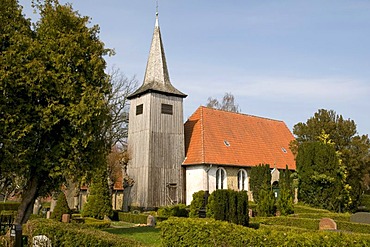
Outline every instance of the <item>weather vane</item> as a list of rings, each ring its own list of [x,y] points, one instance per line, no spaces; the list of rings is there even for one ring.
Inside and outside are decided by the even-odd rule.
[[[156,0],[156,13],[158,16],[158,0]]]

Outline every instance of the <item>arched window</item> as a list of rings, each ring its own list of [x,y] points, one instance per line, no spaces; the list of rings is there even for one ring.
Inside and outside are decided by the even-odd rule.
[[[227,189],[227,178],[226,171],[222,168],[218,168],[216,172],[216,189]]]
[[[246,192],[248,189],[248,179],[247,172],[243,169],[242,169],[238,171],[238,190],[241,191],[245,190]]]

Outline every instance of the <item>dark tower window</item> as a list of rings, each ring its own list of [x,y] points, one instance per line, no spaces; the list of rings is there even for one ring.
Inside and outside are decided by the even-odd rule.
[[[136,115],[144,114],[143,113],[143,104],[139,104],[141,105],[137,105],[136,108]]]
[[[162,104],[161,107],[161,113],[164,114],[173,115],[173,106],[168,104]]]

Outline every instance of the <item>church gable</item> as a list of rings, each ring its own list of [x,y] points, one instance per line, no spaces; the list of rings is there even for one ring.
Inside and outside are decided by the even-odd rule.
[[[285,169],[287,164],[290,169],[295,170],[295,163],[294,156],[289,148],[289,143],[295,139],[283,121],[275,120],[243,114],[218,110],[205,107],[199,107],[195,113],[189,118],[185,124],[185,145],[186,158],[183,165],[210,164],[228,166],[255,166],[262,163],[268,164],[279,169]]]

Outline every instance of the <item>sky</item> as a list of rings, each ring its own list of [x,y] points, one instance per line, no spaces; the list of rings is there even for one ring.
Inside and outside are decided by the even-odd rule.
[[[333,110],[347,119],[355,120],[359,134],[370,134],[370,1],[366,0],[279,0],[185,0],[159,0],[158,6],[160,27],[171,81],[176,88],[188,95],[184,102],[184,121],[201,105],[205,105],[209,97],[221,99],[226,92],[233,94],[242,113],[284,121],[290,130],[299,122],[305,122],[320,109]],[[100,28],[100,38],[108,48],[113,48],[116,52],[115,56],[106,58],[108,70],[114,67],[119,69],[129,78],[135,76],[141,86],[143,79],[155,22],[156,0],[71,0],[73,8],[84,16],[90,16],[91,24],[98,24]],[[26,16],[36,21],[37,17],[32,10],[30,0],[19,0]]]

